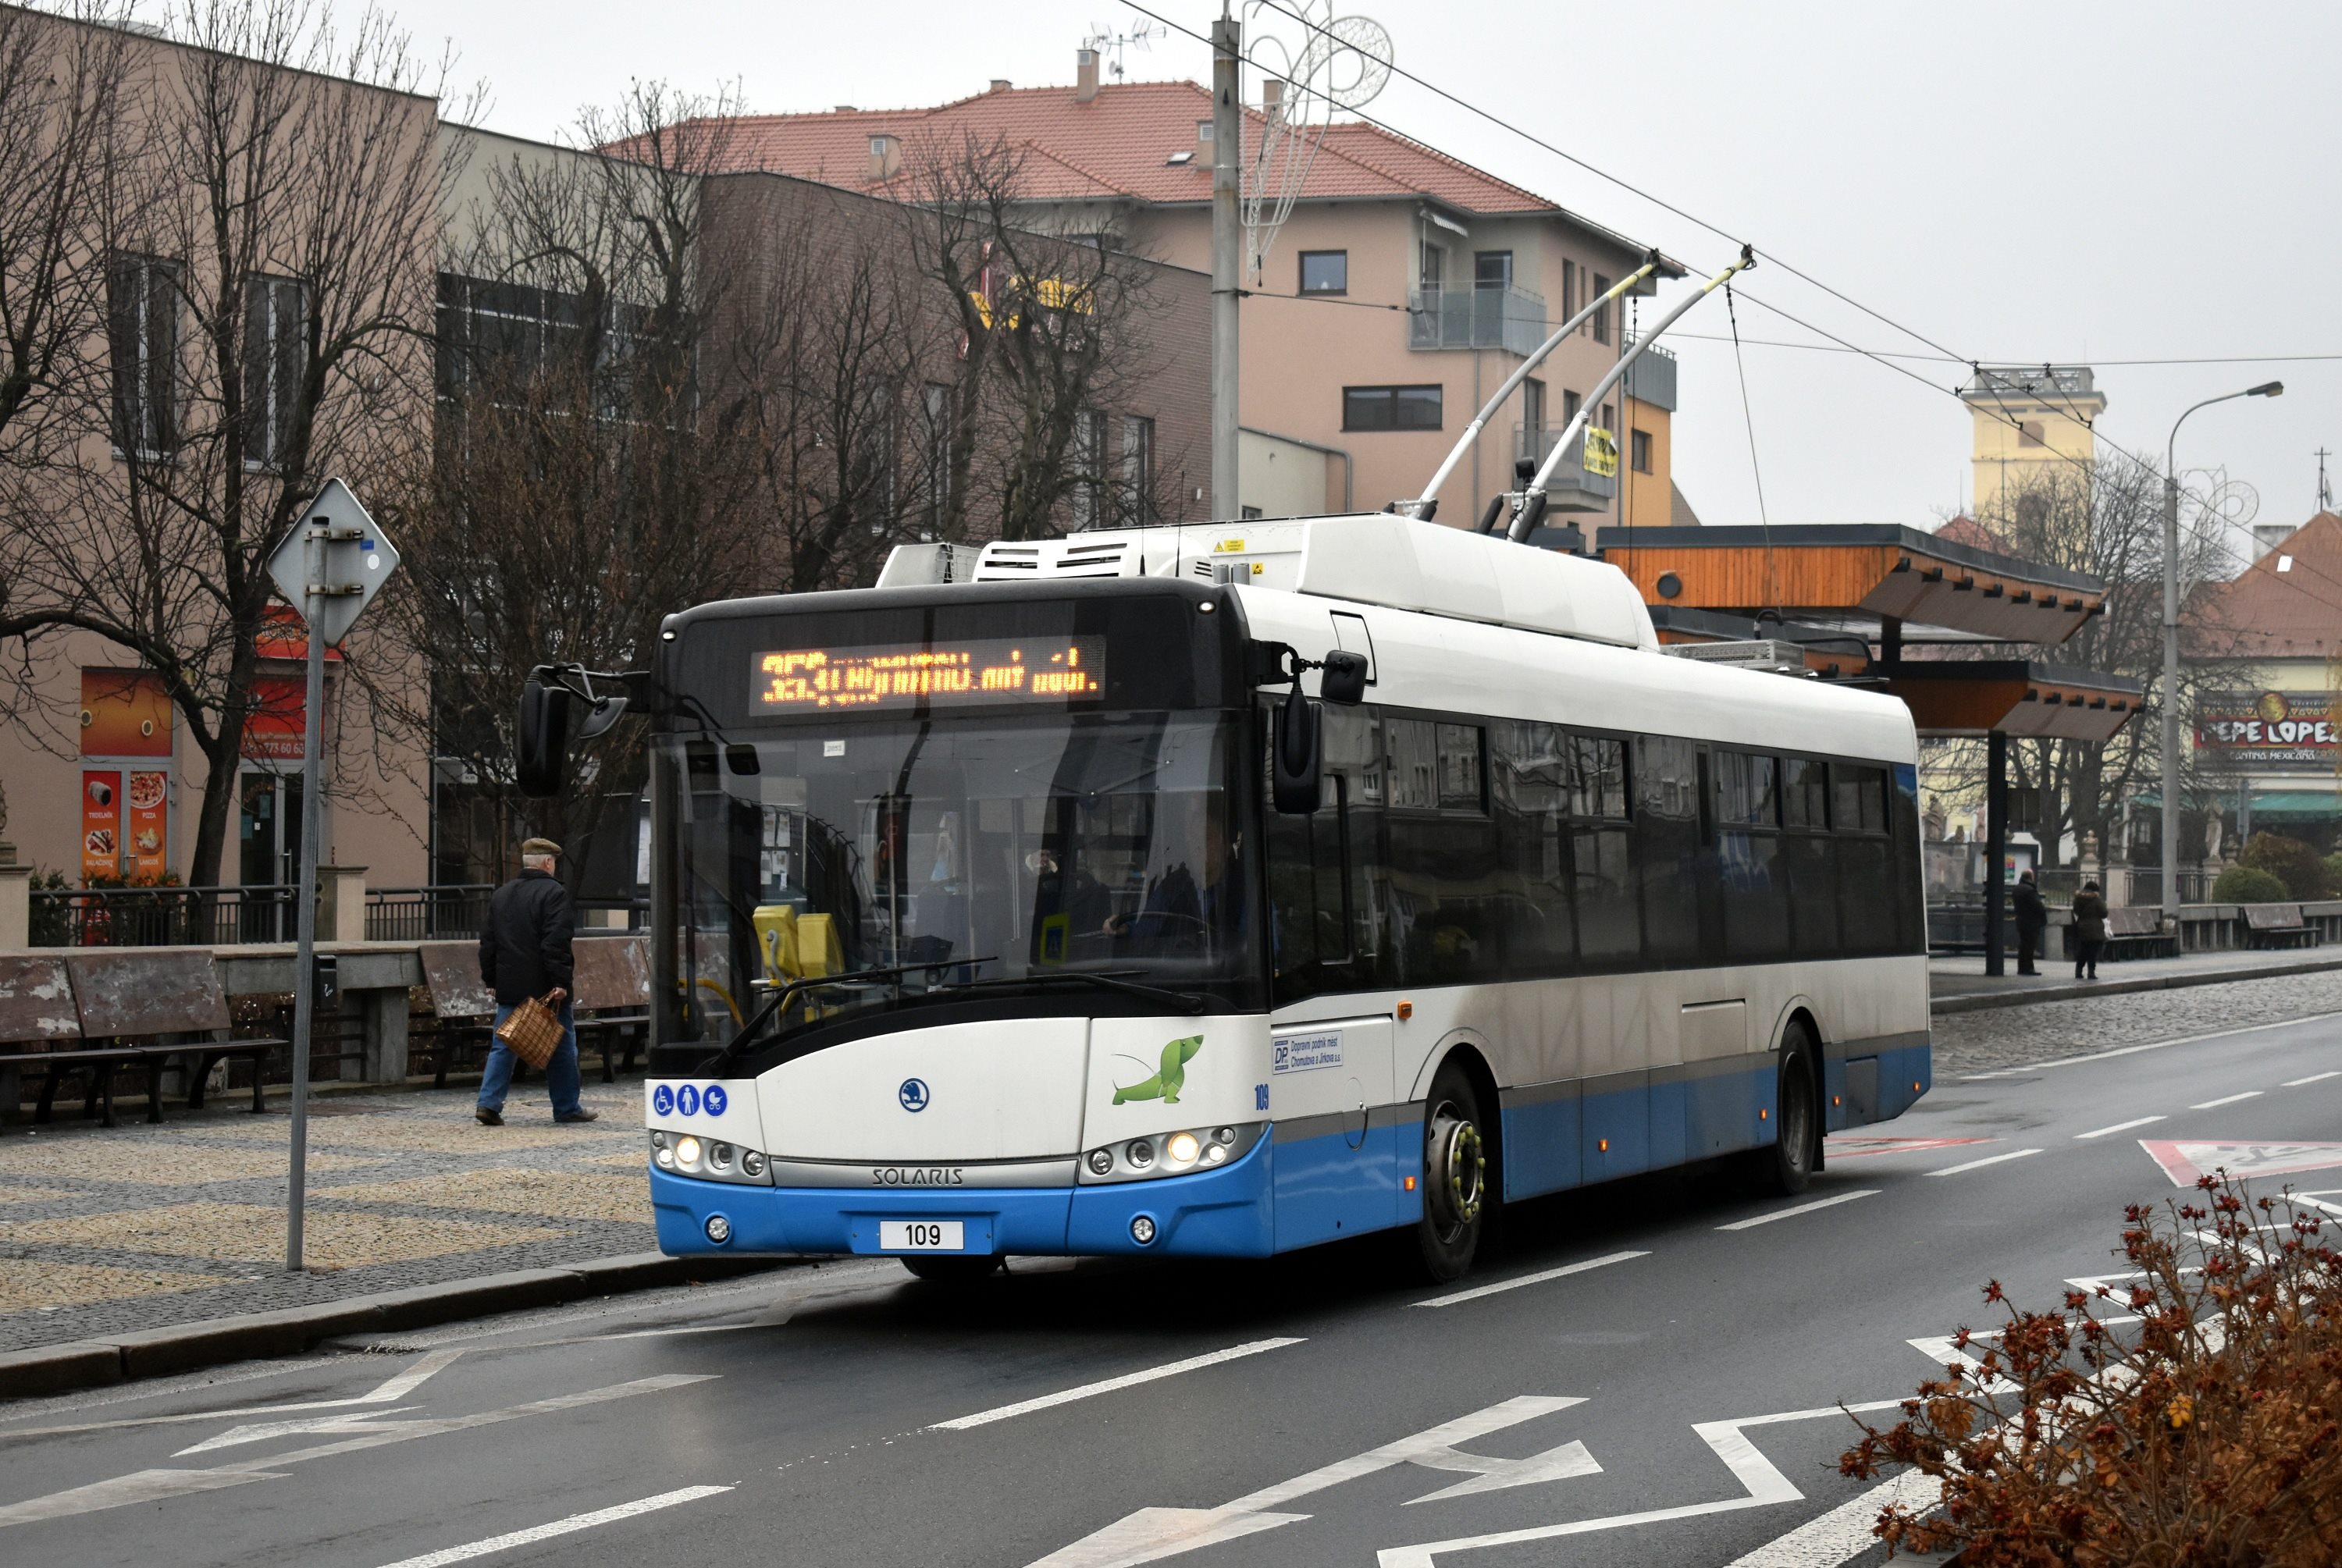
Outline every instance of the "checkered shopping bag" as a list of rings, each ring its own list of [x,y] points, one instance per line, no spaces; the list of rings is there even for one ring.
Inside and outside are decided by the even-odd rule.
[[[564,1030],[555,1009],[544,999],[533,997],[515,1006],[495,1031],[495,1034],[528,1068],[544,1070],[563,1039]]]

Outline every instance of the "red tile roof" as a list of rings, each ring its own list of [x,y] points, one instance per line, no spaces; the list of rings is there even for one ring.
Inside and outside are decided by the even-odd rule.
[[[2190,652],[2200,656],[2271,659],[2331,658],[2342,652],[2342,516],[2322,511],[2233,580],[2207,595]]]
[[[738,116],[723,159],[733,169],[774,172],[876,193],[908,196],[910,175],[876,185],[867,178],[871,136],[898,136],[908,165],[925,145],[952,146],[969,135],[986,144],[998,139],[1026,150],[1030,200],[1125,198],[1150,204],[1208,203],[1212,180],[1207,160],[1172,165],[1173,155],[1196,150],[1196,123],[1211,116],[1210,95],[1194,82],[1103,84],[1094,102],[1078,103],[1071,87],[999,88],[936,107]],[[1330,126],[1307,170],[1302,199],[1427,196],[1467,214],[1550,214],[1565,215],[1632,250],[1639,245],[1564,211],[1549,199],[1483,172],[1424,145],[1360,122]],[[1249,108],[1246,115],[1246,149],[1256,148],[1265,117]]]
[[[2001,554],[2014,554],[1990,526],[1965,514],[1950,518],[1937,529],[1934,536],[1941,540]]]

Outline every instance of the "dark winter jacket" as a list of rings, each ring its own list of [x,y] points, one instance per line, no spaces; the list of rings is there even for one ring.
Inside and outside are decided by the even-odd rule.
[[[2020,932],[2040,933],[2046,926],[2047,918],[2047,909],[2036,883],[2021,881],[2012,888],[2011,896],[2016,925]]]
[[[528,868],[494,892],[479,949],[482,978],[500,1004],[511,1005],[556,988],[571,989],[574,978],[573,937],[575,915],[562,883],[545,872]]]
[[[2107,905],[2103,896],[2097,894],[2085,892],[2076,894],[2072,904],[2075,936],[2078,941],[2095,943],[2105,942],[2107,933]]]

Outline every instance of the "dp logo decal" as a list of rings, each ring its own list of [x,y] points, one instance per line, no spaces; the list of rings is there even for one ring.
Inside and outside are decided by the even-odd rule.
[[[926,1108],[930,1100],[929,1088],[921,1078],[913,1077],[904,1081],[898,1091],[898,1100],[905,1111],[916,1114]]]

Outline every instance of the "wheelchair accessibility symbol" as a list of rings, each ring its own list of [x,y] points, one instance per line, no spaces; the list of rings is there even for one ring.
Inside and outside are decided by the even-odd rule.
[[[915,1077],[905,1080],[898,1091],[898,1099],[905,1111],[916,1114],[926,1108],[930,1098],[929,1089],[923,1080]]]
[[[667,1084],[659,1084],[653,1093],[653,1106],[656,1114],[665,1115],[673,1114],[676,1102],[673,1091]]]

